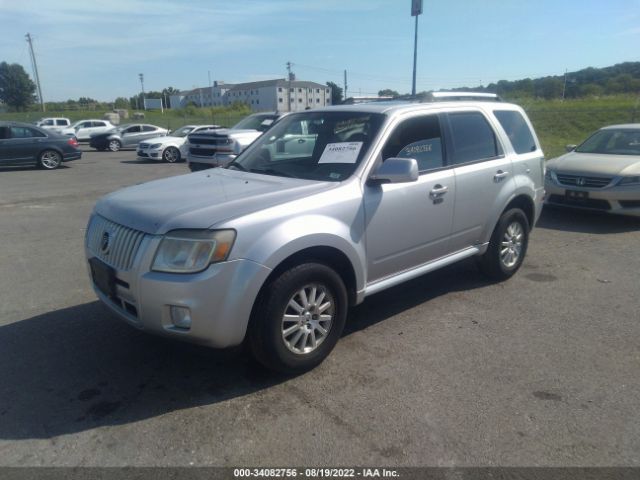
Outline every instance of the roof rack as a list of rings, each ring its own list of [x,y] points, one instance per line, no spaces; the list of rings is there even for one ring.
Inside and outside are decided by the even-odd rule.
[[[413,95],[403,95],[390,99],[381,99],[377,101],[404,102],[412,102],[425,103],[432,102],[455,101],[482,101],[503,102],[502,98],[496,94],[492,93],[476,92],[429,92],[425,94]]]

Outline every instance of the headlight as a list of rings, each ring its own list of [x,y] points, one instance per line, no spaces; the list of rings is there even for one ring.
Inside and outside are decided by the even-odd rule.
[[[619,181],[618,185],[622,186],[629,185],[640,185],[640,176],[636,176],[632,177],[624,177]]]
[[[210,264],[226,260],[233,244],[236,234],[234,230],[176,230],[166,234],[162,240],[155,255],[152,267],[154,271],[177,273],[193,273],[205,270]]]
[[[163,145],[160,143],[156,143],[158,144],[153,144],[148,147],[151,149],[157,149],[161,147]]]
[[[555,183],[558,183],[558,180],[555,171],[552,170],[548,168],[547,167],[545,175],[545,179]]]

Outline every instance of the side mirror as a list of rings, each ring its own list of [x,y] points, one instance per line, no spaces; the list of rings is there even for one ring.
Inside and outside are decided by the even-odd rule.
[[[417,160],[410,158],[388,158],[376,169],[370,177],[370,181],[377,183],[404,183],[413,182],[418,180],[418,169]]]
[[[574,151],[577,147],[577,145],[569,144],[570,145],[566,145],[565,150],[566,148],[566,152],[570,152]]]

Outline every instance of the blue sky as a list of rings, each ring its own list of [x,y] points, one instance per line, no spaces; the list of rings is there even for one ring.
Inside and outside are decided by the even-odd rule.
[[[145,90],[159,90],[168,86],[184,89],[208,85],[208,71],[213,79],[232,83],[286,77],[286,61],[291,61],[298,79],[321,82],[334,81],[342,85],[342,70],[348,69],[349,94],[369,94],[388,87],[404,93],[411,90],[413,47],[413,19],[410,15],[410,0],[173,0],[0,0],[0,61],[18,62],[32,74],[24,35],[28,32],[33,35],[45,100],[50,101],[87,96],[102,100],[112,100],[118,96],[131,96],[139,91],[138,73],[145,73]],[[640,0],[424,0],[424,13],[419,20],[418,75],[418,91],[556,74],[591,66],[602,67],[625,61],[640,61]]]

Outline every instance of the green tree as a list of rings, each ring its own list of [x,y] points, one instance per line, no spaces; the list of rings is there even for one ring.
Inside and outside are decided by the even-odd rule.
[[[3,61],[0,65],[0,99],[12,109],[18,111],[26,110],[35,100],[35,95],[36,87],[22,66],[18,64],[9,64]]]
[[[378,96],[382,97],[384,96],[396,97],[400,96],[399,92],[396,91],[391,89],[383,89],[378,92]]]
[[[114,102],[114,108],[121,109],[125,109],[130,108],[130,103],[128,99],[124,97],[117,97]]]
[[[325,84],[331,89],[331,101],[332,105],[337,105],[341,103],[342,103],[343,95],[343,89],[336,84],[336,83],[330,81]]]

